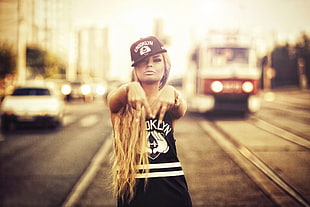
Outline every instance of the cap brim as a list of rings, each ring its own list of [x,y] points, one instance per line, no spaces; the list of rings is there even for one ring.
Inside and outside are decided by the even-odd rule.
[[[143,57],[137,61],[133,63],[132,63],[131,67],[133,67],[145,59],[151,56],[162,53],[167,52],[166,48],[165,50],[163,50],[159,52],[157,52],[153,54],[152,53],[144,57]]]

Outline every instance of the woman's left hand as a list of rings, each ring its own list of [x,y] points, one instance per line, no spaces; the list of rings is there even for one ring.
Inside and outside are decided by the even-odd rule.
[[[174,107],[175,103],[176,94],[176,90],[173,86],[169,86],[169,85],[161,89],[159,95],[156,99],[152,108],[153,112],[154,115],[159,114],[159,122],[161,123],[164,117],[165,113],[173,107]]]

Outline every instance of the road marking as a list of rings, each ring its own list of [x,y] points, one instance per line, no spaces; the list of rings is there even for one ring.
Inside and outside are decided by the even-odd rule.
[[[85,173],[81,176],[78,182],[76,183],[68,197],[66,199],[62,206],[63,207],[73,207],[75,204],[81,197],[85,191],[91,183],[96,175],[100,169],[101,164],[104,159],[105,158],[106,158],[112,146],[113,140],[113,138],[112,133],[107,139],[103,145],[101,147],[98,152],[94,157]]]
[[[95,125],[99,120],[98,116],[93,114],[94,115],[89,115],[83,118],[79,121],[79,125],[82,127],[89,127]]]
[[[84,127],[89,127],[95,125],[99,120],[99,119],[98,115],[92,114],[94,115],[88,115],[82,118],[79,122],[79,126]],[[67,126],[77,121],[77,116],[73,115],[65,115],[63,119],[63,126]]]
[[[65,115],[63,119],[63,126],[67,126],[72,123],[75,122],[76,118],[76,116],[72,115]]]

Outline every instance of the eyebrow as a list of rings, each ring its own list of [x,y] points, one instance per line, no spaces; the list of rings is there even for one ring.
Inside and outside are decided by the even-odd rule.
[[[156,58],[161,57],[160,53],[159,55],[156,55],[151,58]]]

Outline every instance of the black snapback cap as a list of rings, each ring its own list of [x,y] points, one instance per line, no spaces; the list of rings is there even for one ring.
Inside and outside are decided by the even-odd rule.
[[[159,53],[167,52],[167,51],[164,47],[164,46],[157,38],[153,36],[148,36],[150,37],[143,38],[137,41],[131,45],[130,49],[132,64],[131,66],[135,66],[136,64],[140,62],[146,58]]]

